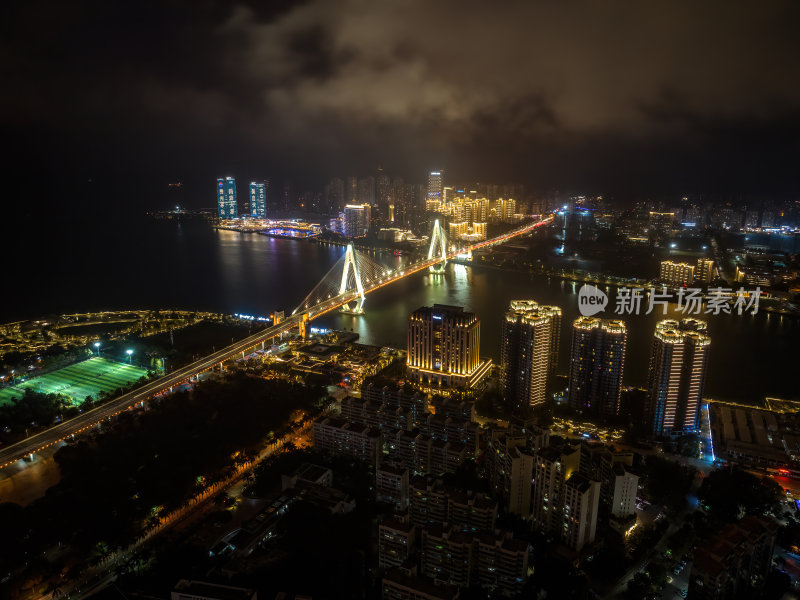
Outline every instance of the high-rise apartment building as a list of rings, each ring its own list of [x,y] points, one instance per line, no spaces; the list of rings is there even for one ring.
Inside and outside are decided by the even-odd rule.
[[[315,449],[330,452],[335,454],[352,456],[367,463],[373,467],[379,466],[380,461],[382,444],[380,431],[361,423],[349,423],[339,419],[324,417],[315,421],[313,425],[313,442]]]
[[[710,344],[710,338],[706,332],[706,322],[694,319],[666,320],[657,323],[652,344],[648,385],[648,404],[651,429],[654,436],[666,436],[697,431],[699,427],[700,408],[703,397]]]
[[[249,186],[250,210],[250,217],[258,219],[266,219],[266,184],[264,183],[251,182]]]
[[[564,486],[564,499],[561,534],[562,541],[571,549],[576,552],[580,552],[585,545],[594,541],[596,532],[600,492],[600,482],[592,480],[579,473],[573,473],[566,482]]]
[[[360,237],[365,235],[370,227],[371,217],[371,208],[369,204],[359,204],[361,205],[347,204],[344,209],[343,230],[345,236],[350,237]]]
[[[533,300],[513,300],[504,318],[502,332],[501,359],[501,387],[504,398],[515,406],[535,408],[545,405],[548,375],[554,371],[558,355],[562,309],[554,306],[541,306]]]
[[[369,205],[370,207],[375,204],[376,196],[376,182],[374,177],[370,176],[358,181],[358,203],[364,205]]]
[[[667,285],[674,287],[689,286],[693,284],[695,279],[695,266],[685,263],[678,263],[670,261],[662,261],[660,265],[660,281]]]
[[[593,317],[580,317],[573,324],[572,346],[570,362],[568,404],[571,408],[581,413],[604,419],[614,416],[618,413],[621,393],[625,354],[627,342],[627,330],[624,322],[617,320],[605,320]]]
[[[345,195],[344,200],[345,204],[357,204],[359,196],[358,194],[359,186],[358,178],[354,176],[350,176],[345,179],[344,191]]]
[[[562,447],[548,446],[539,451],[534,458],[533,493],[533,520],[542,531],[556,533],[561,532],[564,500],[564,485],[571,475],[579,471],[581,451],[577,448],[566,446]]]
[[[697,265],[695,271],[695,282],[700,284],[707,285],[711,282],[713,277],[714,261],[706,258],[698,258]]]
[[[335,215],[343,211],[346,202],[345,199],[345,190],[344,181],[340,178],[332,178],[325,188],[325,204],[328,214]]]
[[[619,463],[615,463],[612,468],[612,476],[609,483],[611,503],[610,511],[612,516],[623,518],[629,517],[635,514],[636,498],[638,490],[639,476],[627,470],[623,464]]]
[[[519,515],[524,518],[529,518],[531,509],[531,497],[534,456],[517,447],[509,449],[507,458],[508,472],[507,482],[508,488],[506,492],[507,500],[507,509],[509,513]]]
[[[217,187],[218,215],[220,219],[234,219],[238,217],[237,195],[235,179],[231,177],[217,178]]]
[[[485,376],[491,365],[491,360],[481,360],[479,355],[480,345],[480,322],[474,313],[467,312],[461,307],[437,304],[432,307],[421,307],[410,315],[407,340],[407,373],[422,386],[472,388]]]
[[[500,198],[495,203],[495,218],[500,221],[507,222],[512,220],[516,211],[516,201],[511,198],[506,199]]]
[[[426,576],[461,587],[467,587],[476,583],[492,596],[513,597],[519,595],[527,578],[529,547],[526,542],[514,539],[510,532],[468,532],[440,525],[432,525],[423,529],[421,537],[421,569]]]
[[[415,554],[417,532],[416,528],[412,523],[394,518],[380,522],[378,526],[378,546],[379,566],[382,570],[403,565]]]

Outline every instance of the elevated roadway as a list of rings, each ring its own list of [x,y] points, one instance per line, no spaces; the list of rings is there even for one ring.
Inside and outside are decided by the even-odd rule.
[[[0,469],[26,456],[35,453],[81,433],[160,393],[167,391],[190,380],[199,374],[208,371],[237,356],[244,356],[252,349],[264,344],[269,340],[296,327],[304,328],[306,322],[338,308],[358,298],[359,294],[356,290],[346,292],[310,307],[303,313],[290,316],[281,322],[211,354],[95,408],[85,411],[78,416],[58,424],[12,445],[0,448]],[[552,216],[518,228],[500,236],[462,248],[447,255],[448,260],[461,253],[499,244],[511,239],[528,233],[552,221]],[[442,257],[438,256],[409,265],[363,288],[368,293],[441,262]]]

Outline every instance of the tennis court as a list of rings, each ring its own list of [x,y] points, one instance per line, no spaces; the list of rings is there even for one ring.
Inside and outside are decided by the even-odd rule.
[[[93,357],[86,360],[52,372],[0,390],[0,405],[7,403],[15,397],[23,396],[27,388],[45,394],[54,393],[69,396],[74,404],[81,404],[89,394],[94,398],[102,391],[111,392],[138,380],[147,374],[147,370],[134,365],[114,361],[100,357]]]

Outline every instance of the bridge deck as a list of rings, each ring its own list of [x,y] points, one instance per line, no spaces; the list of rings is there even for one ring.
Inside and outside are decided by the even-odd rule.
[[[303,314],[296,314],[279,323],[190,364],[119,397],[99,407],[89,410],[74,418],[63,422],[0,450],[0,469],[27,455],[39,451],[58,443],[124,411],[153,396],[168,390],[202,373],[275,337],[298,326],[303,318]],[[447,255],[448,260],[461,253],[502,243],[517,236],[523,235],[551,221],[551,216],[505,234],[458,250]],[[363,289],[366,294],[443,261],[440,257],[420,261]],[[359,297],[357,290],[340,295],[313,306],[306,312],[308,320],[317,318]]]

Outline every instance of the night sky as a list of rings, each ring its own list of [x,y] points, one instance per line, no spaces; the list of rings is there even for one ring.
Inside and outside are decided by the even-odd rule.
[[[800,2],[786,1],[543,2],[316,0],[305,2],[57,2],[33,1],[4,6],[0,52],[3,85],[1,117],[6,146],[15,156],[4,164],[19,182],[25,201],[64,206],[57,197],[73,183],[90,179],[118,184],[145,208],[154,198],[130,191],[181,180],[192,190],[212,190],[214,177],[231,174],[246,180],[290,177],[316,190],[331,176],[372,174],[380,164],[387,173],[422,183],[427,170],[440,167],[459,180],[526,183],[531,190],[600,193],[627,198],[663,194],[797,195],[800,122]],[[190,201],[196,205],[213,205],[210,198]]]

